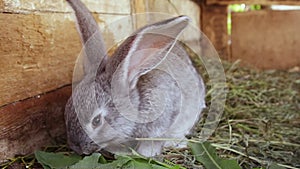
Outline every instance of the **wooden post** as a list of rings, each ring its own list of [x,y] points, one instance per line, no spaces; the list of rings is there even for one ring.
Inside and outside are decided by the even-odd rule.
[[[208,5],[204,3],[201,3],[201,29],[212,43],[218,52],[221,58],[226,59],[229,57],[228,39],[227,28],[227,5]]]

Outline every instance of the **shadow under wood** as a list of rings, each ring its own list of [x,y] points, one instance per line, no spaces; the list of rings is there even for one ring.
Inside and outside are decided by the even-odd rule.
[[[0,108],[0,130],[1,128],[0,137],[0,162],[2,162],[6,159],[13,157],[16,155],[22,155],[31,153],[35,150],[47,145],[51,145],[60,141],[65,140],[65,124],[63,115],[65,106],[66,103],[71,94],[71,86],[66,86],[51,92],[21,101],[15,102],[4,106]]]

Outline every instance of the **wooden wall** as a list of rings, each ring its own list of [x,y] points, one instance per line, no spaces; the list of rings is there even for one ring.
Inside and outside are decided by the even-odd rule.
[[[54,142],[59,135],[63,139],[65,135],[63,117],[64,106],[71,93],[71,89],[70,85],[72,78],[72,73],[76,58],[81,50],[81,45],[76,29],[72,10],[64,0],[49,0],[45,1],[27,0],[0,0],[0,116],[0,162],[17,154],[26,154],[31,152],[35,149]],[[187,15],[191,17],[195,25],[199,25],[200,10],[197,4],[191,1],[171,0],[116,0],[104,1],[82,0],[93,13],[100,27],[104,27],[110,23],[125,16],[129,16],[138,12],[161,12],[173,15]],[[128,27],[116,26],[120,29],[113,32],[106,31],[104,36],[108,44],[114,43],[114,39],[118,36],[131,32],[135,26],[139,26],[140,21],[136,21]]]
[[[233,13],[232,16],[231,55],[230,60],[241,60],[241,64],[251,67],[262,69],[290,69],[297,66],[300,67],[300,36],[299,32],[300,24],[300,11],[281,11],[263,10],[261,11],[239,13]]]
[[[299,27],[300,27],[299,18],[300,18],[299,11],[274,11],[266,9],[259,11],[244,12],[238,13],[231,13],[232,17],[231,33],[230,37],[227,33],[227,5],[239,3],[251,4],[272,5],[276,4],[283,5],[300,5],[300,1],[296,0],[206,0],[205,3],[201,3],[202,11],[201,17],[202,29],[217,50],[221,58],[232,61],[241,60],[241,65],[259,69],[291,69],[300,67],[300,48],[297,46],[300,46]]]

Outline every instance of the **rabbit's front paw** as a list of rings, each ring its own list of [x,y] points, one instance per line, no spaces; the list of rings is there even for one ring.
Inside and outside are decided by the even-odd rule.
[[[142,141],[141,143],[140,141],[138,148],[137,147],[137,152],[142,155],[148,157],[152,157],[160,154],[161,152],[161,150],[164,144],[164,142],[160,141]]]

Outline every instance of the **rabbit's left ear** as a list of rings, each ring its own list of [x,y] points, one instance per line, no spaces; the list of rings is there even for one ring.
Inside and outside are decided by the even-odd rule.
[[[190,19],[186,16],[180,16],[175,18],[170,19],[150,25],[144,27],[137,31],[134,35],[130,37],[122,44],[118,50],[115,55],[117,60],[122,60],[119,66],[119,72],[118,78],[124,82],[129,84],[130,88],[135,87],[137,81],[140,76],[145,74],[153,69],[162,62],[171,50],[175,44],[176,40],[185,27],[187,26]]]
[[[106,51],[102,36],[97,23],[90,12],[84,4],[79,0],[67,0],[67,1],[73,9],[75,12],[77,23],[77,27],[80,34],[81,39],[82,43],[84,46],[84,50],[86,55],[83,61],[83,65],[84,71],[85,74],[92,73],[98,68],[99,64],[105,64],[106,55]]]

